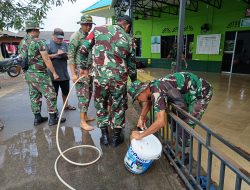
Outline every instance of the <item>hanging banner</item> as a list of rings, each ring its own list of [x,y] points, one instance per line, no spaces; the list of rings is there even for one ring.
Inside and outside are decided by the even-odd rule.
[[[161,53],[161,36],[151,36],[151,53]]]
[[[198,35],[197,39],[197,43],[196,54],[219,54],[220,46],[221,34],[213,34],[209,35]]]

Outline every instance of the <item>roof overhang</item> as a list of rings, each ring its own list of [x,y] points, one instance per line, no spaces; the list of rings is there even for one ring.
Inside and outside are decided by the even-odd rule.
[[[138,16],[142,18],[153,17],[161,17],[162,13],[174,15],[178,15],[179,13],[180,1],[178,0],[133,0],[132,8],[133,12],[133,16],[134,18],[138,18]],[[199,3],[203,3],[216,8],[220,9],[222,6],[222,0],[187,0],[186,5],[186,9],[190,11],[197,12],[198,12]],[[130,0],[112,0],[110,7],[114,8],[116,16],[118,16],[124,14],[130,6]],[[250,0],[244,0],[248,2]]]
[[[93,16],[102,17],[109,18],[113,16],[114,16],[114,9],[112,8],[109,7],[111,6],[105,6],[103,7],[102,7],[95,9],[82,12],[80,13],[87,14]]]

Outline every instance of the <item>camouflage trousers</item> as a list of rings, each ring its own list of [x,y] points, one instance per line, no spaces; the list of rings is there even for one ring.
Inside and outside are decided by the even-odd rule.
[[[213,94],[213,90],[211,86],[204,80],[202,82],[202,93],[201,91],[202,96],[201,97],[197,97],[191,104],[188,104],[188,112],[197,119],[200,120],[201,120],[202,116],[204,113],[211,99]],[[189,148],[190,146],[190,136],[185,130],[184,132],[184,138],[185,138],[184,142],[185,148],[185,152],[186,154],[190,152]],[[181,150],[182,142],[182,130],[179,129],[178,132],[179,136],[178,141],[179,146],[179,150]],[[195,128],[195,123],[192,121],[190,120],[186,122],[188,123],[190,127]],[[176,130],[174,127],[174,131]]]
[[[25,74],[25,78],[26,82],[28,85],[29,89],[29,93],[31,104],[31,108],[33,113],[39,113],[41,112],[42,100],[42,96],[44,96],[46,100],[47,105],[48,113],[57,113],[57,95],[52,84],[52,83],[51,79],[47,73],[42,73],[26,72]]]
[[[213,88],[204,80],[202,80],[201,95],[200,97],[195,98],[193,102],[190,104],[188,104],[188,112],[193,116],[199,120],[201,120],[202,116],[204,113],[212,97],[213,93]]]
[[[81,113],[86,112],[88,111],[89,103],[90,102],[93,90],[93,78],[91,76],[88,78],[83,78],[79,80],[80,81],[75,84],[76,94],[78,98],[78,106],[80,110]]]
[[[111,128],[124,128],[125,126],[125,111],[127,103],[127,82],[115,81],[115,80],[96,77],[94,80],[94,102],[96,110],[97,119],[97,123],[99,128],[107,127],[111,126]],[[108,108],[107,110],[108,105],[111,105],[111,114],[109,117]]]

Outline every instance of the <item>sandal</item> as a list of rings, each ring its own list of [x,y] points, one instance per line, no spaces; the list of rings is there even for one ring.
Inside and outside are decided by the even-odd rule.
[[[76,107],[68,105],[66,108],[65,106],[65,110],[76,110]]]
[[[4,125],[0,120],[0,131],[2,131],[4,127]]]

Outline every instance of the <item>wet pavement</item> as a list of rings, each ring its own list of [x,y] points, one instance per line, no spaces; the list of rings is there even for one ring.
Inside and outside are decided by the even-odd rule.
[[[54,171],[54,163],[59,153],[56,146],[56,126],[48,126],[47,122],[35,127],[33,125],[33,116],[31,112],[27,86],[24,81],[23,76],[15,78],[5,78],[0,76],[0,119],[4,122],[5,126],[4,130],[0,132],[0,190],[48,190],[67,189],[58,179]],[[67,111],[63,114],[68,120],[62,125],[59,131],[59,137],[60,145],[63,150],[76,145],[87,144],[94,145],[103,151],[103,155],[97,163],[85,167],[75,166],[68,163],[61,158],[58,163],[58,169],[61,176],[64,180],[76,189],[92,190],[97,189],[107,190],[118,189],[144,190],[159,189],[174,190],[185,189],[177,175],[163,154],[159,160],[154,161],[152,165],[146,173],[142,175],[134,175],[127,170],[122,162],[129,146],[129,135],[131,130],[136,125],[138,114],[131,105],[131,101],[129,98],[129,107],[126,119],[127,125],[125,131],[125,142],[117,148],[101,146],[99,140],[101,134],[100,130],[96,128],[96,122],[91,123],[96,129],[91,132],[85,132],[79,128],[79,111]],[[65,154],[66,156],[75,161],[82,162],[87,162],[96,158],[97,152],[91,149],[80,148]],[[69,101],[72,106],[77,106],[77,101],[74,91]],[[89,113],[90,116],[95,116],[95,111],[93,106],[93,102],[91,102]],[[42,115],[47,117],[46,107],[46,103],[43,99]],[[62,101],[59,94],[58,110],[62,110]]]

